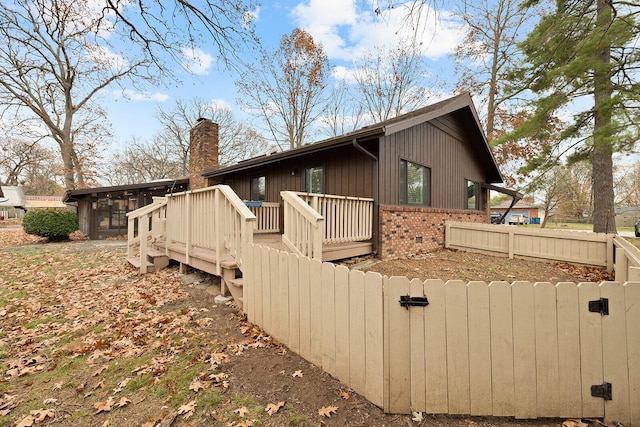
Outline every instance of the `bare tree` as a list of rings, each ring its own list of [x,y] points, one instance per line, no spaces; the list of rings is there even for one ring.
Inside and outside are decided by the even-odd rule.
[[[247,98],[243,103],[246,108],[256,114],[266,124],[266,130],[273,142],[280,147],[297,148],[308,142],[311,133],[310,126],[321,112],[319,107],[323,101],[322,94],[329,75],[329,66],[328,59],[321,45],[315,43],[311,35],[302,29],[295,28],[290,35],[283,36],[277,50],[263,53],[259,63],[250,65],[241,75],[236,84],[239,92]]]
[[[374,122],[380,122],[397,116],[405,112],[427,105],[430,97],[430,90],[424,85],[426,80],[425,67],[422,55],[417,46],[411,40],[405,40],[390,48],[377,47],[354,60],[355,69],[353,74],[359,90],[360,98],[366,112]],[[435,87],[435,82],[430,85]]]
[[[196,97],[188,101],[178,99],[173,108],[166,109],[160,106],[157,113],[157,117],[162,125],[162,130],[156,137],[170,148],[173,153],[178,156],[178,160],[181,166],[180,173],[184,175],[188,174],[190,145],[189,135],[191,129],[195,126],[197,119],[201,117],[209,119],[219,125],[219,164],[228,165],[267,151],[266,142],[255,130],[241,121],[237,120],[229,108]]]
[[[40,141],[31,141],[23,139],[19,139],[8,136],[4,138],[4,145],[0,151],[0,182],[4,185],[11,185],[16,186],[22,184],[25,180],[25,174],[30,168],[32,169],[47,161],[51,161],[50,155],[50,151],[41,146]]]
[[[34,121],[32,130],[44,129],[44,135],[52,138],[59,146],[64,169],[66,188],[84,187],[88,171],[83,157],[78,148],[81,140],[91,143],[91,135],[101,128],[104,121],[103,113],[93,101],[100,91],[126,77],[134,75],[145,63],[144,59],[126,60],[111,52],[109,38],[111,31],[99,14],[92,10],[88,2],[77,2],[69,0],[15,0],[10,5],[3,2],[0,6],[0,33],[4,41],[0,47],[0,104],[4,106],[3,115],[12,114],[16,117]]]
[[[358,95],[349,84],[342,80],[335,85],[332,86],[324,112],[319,119],[323,130],[328,136],[332,137],[340,135],[356,130],[364,124],[365,120],[364,106],[358,99]]]
[[[470,91],[479,101],[488,140],[493,141],[509,132],[521,124],[526,117],[516,111],[520,106],[518,100],[519,93],[506,91],[505,87],[510,82],[508,73],[522,56],[517,44],[524,39],[525,27],[540,17],[540,8],[520,8],[520,0],[461,0],[457,12],[465,24],[466,31],[464,39],[456,48],[454,57],[458,76],[457,91]],[[509,141],[491,145],[508,185],[513,185],[524,176],[519,169],[537,156],[547,143],[546,139],[529,138],[525,140]]]

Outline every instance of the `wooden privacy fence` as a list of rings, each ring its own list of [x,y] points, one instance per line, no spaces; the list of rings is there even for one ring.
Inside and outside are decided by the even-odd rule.
[[[482,224],[463,222],[447,222],[445,226],[445,247],[450,248],[468,250],[514,258],[515,256],[578,263],[605,267],[610,271],[613,267],[613,234],[595,233],[579,231],[532,229],[516,226],[489,224]]]
[[[408,414],[411,410],[432,413],[511,416],[521,418],[550,417],[599,417],[620,422],[627,426],[640,425],[640,282],[567,283],[560,284],[519,282],[473,282],[429,280],[424,282],[401,277],[389,278],[373,272],[365,273],[260,246],[250,244],[245,265],[244,308],[250,321],[257,324],[296,353],[320,367],[387,412]]]

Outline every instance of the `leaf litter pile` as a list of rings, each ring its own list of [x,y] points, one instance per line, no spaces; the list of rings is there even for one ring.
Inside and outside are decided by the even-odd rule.
[[[210,277],[193,273],[182,277],[174,267],[141,276],[126,263],[124,245],[101,245],[90,242],[47,243],[27,236],[20,230],[0,230],[0,426],[182,426],[346,426],[445,425],[454,426],[561,425],[562,420],[523,420],[437,415],[388,415],[316,367],[288,351],[255,326],[248,323],[232,303],[217,305],[214,301],[220,286]]]

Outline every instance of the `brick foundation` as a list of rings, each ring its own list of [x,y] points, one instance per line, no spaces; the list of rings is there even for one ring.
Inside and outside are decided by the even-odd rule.
[[[378,257],[385,260],[405,258],[410,256],[433,251],[443,247],[445,243],[445,222],[450,220],[479,223],[489,223],[487,212],[471,210],[450,210],[422,207],[398,206],[380,205],[379,210],[379,228],[380,244],[378,250]]]

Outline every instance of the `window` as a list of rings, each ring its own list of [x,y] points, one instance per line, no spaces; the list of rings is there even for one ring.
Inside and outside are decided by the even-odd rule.
[[[324,178],[324,166],[319,166],[305,169],[305,191],[309,193],[316,193],[323,194],[325,193]]]
[[[466,195],[466,209],[478,209],[478,202],[479,201],[478,194],[478,184],[472,181],[466,180],[465,179]]]
[[[405,204],[418,204],[428,206],[431,204],[430,198],[431,170],[430,168],[404,160],[400,160],[400,203]]]
[[[264,201],[266,197],[266,177],[264,175],[251,178],[250,199],[252,201]]]

